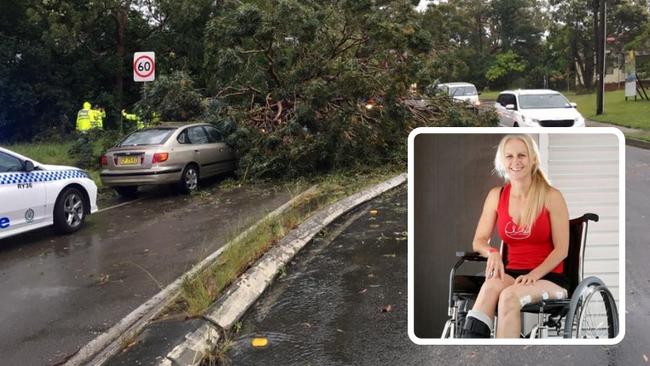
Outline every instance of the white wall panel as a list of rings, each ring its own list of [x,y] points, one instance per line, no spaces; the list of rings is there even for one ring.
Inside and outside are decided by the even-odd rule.
[[[545,144],[540,143],[542,166],[547,167],[547,172],[553,185],[563,193],[569,209],[570,217],[576,217],[588,212],[599,214],[600,220],[596,223],[590,222],[585,257],[585,276],[595,275],[604,281],[618,300],[619,260],[619,191],[619,165],[618,140],[614,134],[550,134]]]

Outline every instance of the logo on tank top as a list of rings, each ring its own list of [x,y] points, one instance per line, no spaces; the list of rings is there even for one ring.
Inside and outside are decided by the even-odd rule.
[[[510,238],[513,239],[520,240],[525,239],[530,237],[531,233],[530,229],[527,229],[521,228],[517,225],[511,221],[510,221],[506,224],[505,229],[505,235]]]

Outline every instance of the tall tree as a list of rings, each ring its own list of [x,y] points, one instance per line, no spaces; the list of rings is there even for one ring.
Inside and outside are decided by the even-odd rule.
[[[198,88],[205,88],[205,83],[203,77],[203,67],[205,40],[204,36],[206,24],[218,12],[221,2],[212,0],[143,0],[142,9],[148,24],[152,25],[151,32],[146,37],[145,43],[151,50],[155,50],[163,62],[159,66],[158,71],[170,74],[174,71],[185,71],[195,77]]]
[[[593,88],[596,54],[599,39],[598,22],[599,0],[572,0],[566,1],[552,0],[551,14],[556,25],[555,31],[560,32],[568,31],[567,41],[570,49],[569,69],[575,70],[573,77],[576,83],[587,89]],[[642,32],[643,27],[648,21],[648,14],[645,1],[627,0],[601,0],[607,3],[607,33],[618,41],[610,46],[614,52],[620,52],[624,44]]]
[[[433,38],[430,30],[423,27],[411,1],[397,0],[374,1],[370,0],[320,1],[275,0],[271,1],[227,1],[217,15],[207,24],[205,69],[209,76],[208,89],[223,120],[231,118],[239,122],[238,143],[243,157],[239,164],[246,173],[260,176],[302,174],[330,168],[348,166],[360,161],[378,163],[399,155],[393,155],[396,147],[404,147],[406,135],[414,125],[414,119],[402,102],[408,95],[411,83],[420,80],[428,80],[438,58],[431,53]],[[459,121],[460,113],[456,113],[455,121]]]

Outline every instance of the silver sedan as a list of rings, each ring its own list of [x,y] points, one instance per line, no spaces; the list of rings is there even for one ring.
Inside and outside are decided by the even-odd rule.
[[[166,124],[137,131],[127,136],[118,144],[106,152],[101,158],[102,169],[100,175],[103,184],[112,187],[121,195],[130,196],[135,194],[140,185],[175,184],[184,192],[197,190],[199,179],[236,170],[236,161],[235,154],[232,148],[223,142],[223,138],[215,127],[206,123],[196,123],[194,124]]]

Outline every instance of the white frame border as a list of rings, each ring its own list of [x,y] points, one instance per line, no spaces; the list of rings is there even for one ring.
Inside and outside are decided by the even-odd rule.
[[[419,345],[614,345],[619,343],[623,340],[626,330],[625,245],[625,225],[626,221],[625,212],[625,140],[621,131],[613,127],[565,128],[515,128],[493,127],[421,127],[413,130],[408,136],[408,233],[408,265],[408,335],[412,342]],[[613,134],[618,137],[619,163],[619,272],[619,335],[612,339],[567,339],[561,338],[539,339],[460,339],[418,338],[414,332],[414,238],[412,234],[414,230],[414,141],[416,136],[422,134],[537,134],[541,136],[547,134]]]

